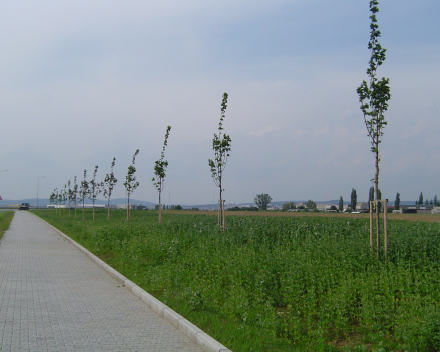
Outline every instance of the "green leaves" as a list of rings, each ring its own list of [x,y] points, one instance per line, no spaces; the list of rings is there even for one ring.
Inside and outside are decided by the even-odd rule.
[[[126,176],[126,180],[124,183],[128,196],[130,196],[133,191],[139,186],[139,182],[136,181],[136,177],[134,175],[136,171],[136,168],[134,167],[135,161],[136,156],[139,154],[139,149],[137,149],[134,154],[132,160],[132,164],[128,166],[127,174]]]
[[[103,184],[104,189],[103,194],[106,198],[110,199],[113,189],[117,182],[117,180],[115,176],[114,175],[113,169],[115,164],[115,156],[112,161],[110,174],[106,174]]]
[[[164,160],[164,154],[168,139],[171,128],[171,126],[167,126],[165,137],[160,159],[155,161],[154,171],[154,175],[155,175],[152,180],[154,185],[160,193],[163,189],[164,185],[164,181],[166,174],[166,169],[168,165],[168,161]]]
[[[357,93],[361,104],[360,108],[363,113],[364,121],[371,144],[371,151],[375,154],[376,164],[376,170],[374,180],[375,188],[378,189],[379,167],[380,158],[379,153],[379,145],[381,142],[381,138],[384,134],[383,130],[387,124],[383,113],[388,110],[388,102],[391,98],[389,82],[388,78],[383,78],[379,80],[376,76],[378,67],[382,65],[386,57],[386,51],[377,40],[381,34],[378,28],[376,15],[379,11],[377,0],[370,0],[371,21],[370,28],[370,40],[368,44],[368,48],[371,52],[367,73],[369,77],[369,83],[365,79],[357,89]]]
[[[218,135],[214,133],[214,137],[212,143],[212,147],[214,151],[214,159],[209,159],[208,162],[211,171],[212,177],[216,186],[221,188],[222,173],[225,168],[227,160],[229,153],[231,149],[231,139],[229,135],[222,133],[223,129],[222,123],[225,116],[225,112],[227,107],[228,94],[224,92],[221,105],[221,116],[218,129]]]

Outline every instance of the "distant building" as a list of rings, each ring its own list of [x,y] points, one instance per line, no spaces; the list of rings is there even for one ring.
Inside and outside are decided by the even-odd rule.
[[[440,207],[436,207],[435,208],[433,204],[416,204],[412,205],[400,205],[401,212],[404,213],[428,214],[435,213],[435,211],[440,212]],[[436,208],[435,210],[433,209]]]

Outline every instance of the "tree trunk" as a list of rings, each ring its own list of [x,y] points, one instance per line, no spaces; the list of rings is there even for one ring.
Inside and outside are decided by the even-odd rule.
[[[130,209],[129,194],[127,197],[127,222],[131,221],[130,220]]]
[[[224,215],[222,198],[222,189],[221,178],[221,174],[219,177],[219,207],[220,205],[219,213],[218,224],[221,229],[223,221]]]
[[[158,208],[159,212],[159,224],[163,223],[162,222],[161,213],[161,192],[159,189],[159,210]]]
[[[374,194],[376,206],[376,226],[377,246],[377,256],[379,259],[380,243],[380,203],[378,197],[379,172],[379,152],[378,148],[379,142],[379,131],[377,131],[377,133],[375,143],[375,169],[374,185],[375,189],[374,190]]]
[[[110,208],[109,207],[110,197],[109,195],[108,202],[108,212],[107,221],[109,221],[109,214]]]

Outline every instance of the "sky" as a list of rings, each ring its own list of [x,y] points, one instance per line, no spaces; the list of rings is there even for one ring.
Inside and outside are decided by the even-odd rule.
[[[374,172],[374,161],[356,89],[368,77],[366,71],[370,54],[367,47],[370,33],[369,1],[337,0],[210,0],[161,1],[139,0],[120,1],[110,0],[3,0],[0,6],[0,194],[5,199],[47,198],[55,188],[61,189],[76,176],[81,181],[86,169],[91,180],[94,167],[98,165],[97,181],[102,181],[116,157],[115,176],[119,180],[111,198],[124,198],[124,181],[135,150],[140,150],[135,163],[138,186],[131,198],[157,203],[158,193],[153,184],[154,163],[160,156],[167,125],[172,126],[164,158],[169,162],[162,198],[166,204],[204,204],[217,202],[218,192],[211,177],[208,159],[213,158],[212,139],[218,128],[222,95],[226,91],[229,96],[223,127],[232,140],[230,156],[223,174],[224,198],[228,204],[252,202],[256,194],[268,193],[274,201],[305,200],[323,201],[343,198],[348,201],[353,187],[357,190],[358,201],[366,201]],[[440,193],[440,115],[440,2],[436,0],[380,1],[377,18],[381,34],[380,43],[387,49],[385,61],[377,76],[390,78],[391,98],[385,117],[388,123],[380,147],[381,157],[379,183],[383,198],[394,200],[398,191],[402,200],[417,200],[421,191],[427,200]]]

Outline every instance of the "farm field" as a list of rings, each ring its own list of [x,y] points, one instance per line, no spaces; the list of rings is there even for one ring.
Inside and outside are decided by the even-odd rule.
[[[389,224],[389,251],[386,257],[382,251],[379,260],[369,247],[368,214],[331,214],[320,216],[316,213],[299,213],[277,216],[284,213],[242,214],[228,214],[226,232],[219,231],[216,226],[216,217],[214,213],[163,212],[163,224],[159,225],[156,211],[132,211],[132,222],[126,223],[124,211],[112,211],[110,221],[106,222],[106,211],[98,210],[94,223],[87,211],[84,223],[80,212],[69,218],[67,211],[57,216],[54,211],[43,210],[34,212],[107,262],[116,269],[235,352],[246,351],[440,351],[440,226],[437,216],[411,215],[417,219],[429,218],[430,222],[392,219],[396,215],[403,215],[408,218],[408,214],[391,214]]]

